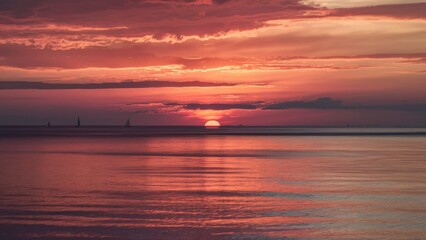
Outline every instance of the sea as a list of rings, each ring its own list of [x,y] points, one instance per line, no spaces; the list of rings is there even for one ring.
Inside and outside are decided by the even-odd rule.
[[[209,129],[201,127],[18,127],[0,127],[0,239],[65,239],[176,240],[243,239],[285,240],[414,239],[426,239],[426,128],[325,128],[251,127],[238,126]]]

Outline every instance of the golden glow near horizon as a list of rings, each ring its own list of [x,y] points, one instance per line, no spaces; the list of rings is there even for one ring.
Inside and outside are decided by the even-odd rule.
[[[302,1],[294,0],[259,0],[249,5],[242,1],[168,1],[152,0],[150,5],[136,1],[129,5],[116,3],[120,6],[107,3],[89,7],[87,12],[82,13],[78,10],[88,2],[82,1],[71,2],[65,1],[50,2],[45,5],[23,6],[12,2],[7,10],[0,12],[0,88],[11,88],[15,90],[0,90],[0,111],[8,113],[0,119],[0,124],[21,124],[42,123],[48,120],[65,123],[76,114],[85,115],[89,122],[111,124],[121,122],[131,115],[136,124],[202,124],[209,119],[217,119],[225,124],[284,125],[344,125],[348,122],[363,125],[417,125],[426,122],[426,115],[422,108],[426,103],[424,78],[426,73],[426,4],[418,1],[382,0],[375,2],[360,0],[341,1],[327,0]],[[143,88],[129,87],[124,83],[115,89],[105,89],[109,83],[144,82]],[[51,86],[23,87],[19,82],[44,82]],[[104,84],[102,88],[88,86],[93,83]],[[336,101],[315,101],[329,98]],[[53,84],[72,84],[67,87]]]

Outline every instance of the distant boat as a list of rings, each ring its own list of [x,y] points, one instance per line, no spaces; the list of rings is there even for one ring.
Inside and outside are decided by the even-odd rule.
[[[126,127],[130,127],[130,118],[126,121],[125,126]]]
[[[78,117],[77,123],[76,127],[80,127],[81,125],[79,115]]]

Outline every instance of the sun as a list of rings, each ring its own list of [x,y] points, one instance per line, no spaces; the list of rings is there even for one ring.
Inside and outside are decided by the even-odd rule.
[[[218,121],[214,120],[210,120],[206,122],[204,126],[207,128],[216,128],[220,127],[220,123]]]

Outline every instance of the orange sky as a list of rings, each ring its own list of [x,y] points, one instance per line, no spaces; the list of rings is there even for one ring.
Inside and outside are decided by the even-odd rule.
[[[155,0],[95,0],[91,1],[8,0],[0,2],[0,124],[44,124],[48,121],[58,124],[73,124],[78,114],[84,124],[122,124],[129,116],[134,124],[147,125],[203,125],[206,120],[215,119],[224,124],[269,125],[344,125],[417,126],[426,124],[426,2],[401,0],[313,0],[309,1],[289,0],[183,0],[177,1]],[[133,82],[138,84],[128,86],[121,82]]]

